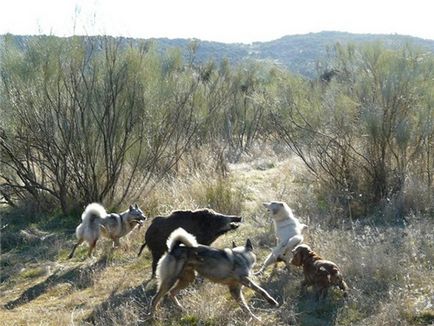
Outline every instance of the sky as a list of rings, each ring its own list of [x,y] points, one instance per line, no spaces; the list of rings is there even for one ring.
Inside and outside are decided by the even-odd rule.
[[[52,34],[59,36],[82,35],[106,35],[145,38],[163,37],[172,38],[192,38],[229,43],[247,43],[269,41],[288,35],[325,31],[339,31],[355,33],[386,34],[404,34],[434,40],[434,0],[356,0],[204,0],[0,0],[0,34],[8,33],[25,35]]]

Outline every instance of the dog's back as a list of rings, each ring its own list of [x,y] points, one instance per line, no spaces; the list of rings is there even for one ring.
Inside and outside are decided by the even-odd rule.
[[[204,277],[218,283],[223,283],[228,282],[243,276],[248,276],[252,267],[257,259],[252,251],[251,247],[238,247],[231,249],[220,249],[198,244],[194,236],[181,228],[179,228],[172,232],[167,241],[168,252],[160,260],[157,267],[157,276],[160,280],[165,279],[170,275],[177,274],[180,267],[184,268],[186,264],[195,270]]]
[[[291,209],[284,202],[282,208],[278,212],[278,214],[274,214],[272,215],[276,236],[279,241],[286,241],[291,238],[297,235],[301,235],[303,230],[308,226],[301,223],[293,214]]]

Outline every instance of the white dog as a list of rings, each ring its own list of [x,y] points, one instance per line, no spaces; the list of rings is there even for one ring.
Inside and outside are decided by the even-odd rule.
[[[273,201],[268,203],[263,203],[264,207],[270,212],[273,221],[277,243],[270,254],[266,259],[261,268],[256,274],[260,274],[270,265],[279,261],[283,261],[289,269],[292,256],[291,253],[295,247],[303,242],[303,237],[302,232],[307,226],[307,225],[300,223],[298,219],[294,217],[291,209],[283,202]]]

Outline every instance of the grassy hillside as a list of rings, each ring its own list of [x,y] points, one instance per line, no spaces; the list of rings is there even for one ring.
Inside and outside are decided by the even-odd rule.
[[[432,264],[434,260],[434,220],[425,217],[409,215],[395,225],[379,225],[367,220],[363,222],[341,222],[334,228],[329,227],[330,221],[320,214],[313,200],[311,178],[299,160],[285,155],[276,156],[270,148],[262,148],[229,167],[229,176],[223,179],[208,169],[199,174],[163,183],[139,203],[149,215],[168,212],[173,209],[209,206],[224,212],[240,212],[246,221],[238,230],[220,238],[213,245],[220,248],[230,246],[233,239],[241,245],[248,236],[253,241],[259,264],[263,262],[274,242],[270,219],[260,203],[269,200],[285,200],[294,210],[296,215],[309,226],[305,240],[316,252],[340,265],[351,289],[349,297],[346,301],[339,291],[331,291],[329,297],[321,302],[314,302],[311,291],[304,295],[300,294],[301,271],[294,267],[288,272],[281,264],[272,277],[272,268],[256,280],[279,301],[280,306],[274,309],[251,291],[243,289],[249,304],[266,325],[426,325],[434,322],[434,270]],[[156,287],[155,281],[147,282],[150,275],[150,256],[147,248],[139,259],[135,256],[143,239],[144,229],[134,231],[130,236],[122,240],[122,248],[111,253],[109,241],[98,242],[95,258],[86,259],[86,246],[80,247],[75,258],[68,260],[66,258],[74,242],[73,229],[80,219],[79,215],[72,217],[68,225],[56,225],[56,217],[25,227],[17,225],[12,218],[20,217],[5,214],[1,225],[9,224],[2,232],[2,237],[9,237],[9,245],[1,252],[0,319],[3,325],[234,325],[256,324],[233,301],[225,287],[201,280],[181,293],[180,301],[187,311],[178,311],[169,300],[164,301],[154,320],[148,318],[149,304]]]
[[[270,61],[283,66],[294,72],[313,79],[317,74],[317,63],[326,59],[328,48],[333,46],[337,43],[344,45],[350,43],[358,44],[368,42],[380,42],[389,48],[396,49],[408,44],[434,52],[434,40],[426,40],[415,37],[393,34],[356,34],[341,32],[321,32],[298,35],[290,35],[268,42],[257,42],[250,44],[232,43],[228,44],[224,43],[187,39],[174,39],[160,38],[147,40],[157,44],[161,51],[173,48],[180,48],[187,58],[189,54],[189,49],[192,42],[197,44],[196,61],[204,63],[210,60],[220,62],[225,59],[234,64],[239,64],[247,60],[258,61]],[[37,36],[16,36],[16,42],[22,46]],[[136,44],[144,40],[126,38],[120,38],[126,44]]]
[[[344,45],[349,43],[358,44],[369,42],[378,42],[382,43],[389,48],[396,49],[401,47],[406,44],[424,48],[432,52],[434,51],[434,40],[426,40],[414,37],[401,35],[367,34],[356,34],[340,32],[322,32],[320,33],[313,33],[302,35],[285,36],[280,39],[269,42],[255,43],[253,45],[257,58],[274,60],[288,67],[291,71],[296,72],[304,76],[311,77],[315,76],[317,62],[325,59],[327,55],[327,49],[338,43]]]

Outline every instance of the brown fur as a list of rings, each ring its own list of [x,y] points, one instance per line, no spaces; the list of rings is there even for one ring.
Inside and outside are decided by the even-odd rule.
[[[331,261],[325,260],[314,252],[308,245],[303,244],[298,246],[292,251],[293,255],[292,264],[296,266],[303,266],[303,270],[305,279],[302,283],[303,292],[307,287],[312,285],[315,290],[317,299],[324,298],[327,294],[329,286],[337,286],[344,292],[344,296],[347,296],[348,285],[344,281],[341,273],[337,265]]]

